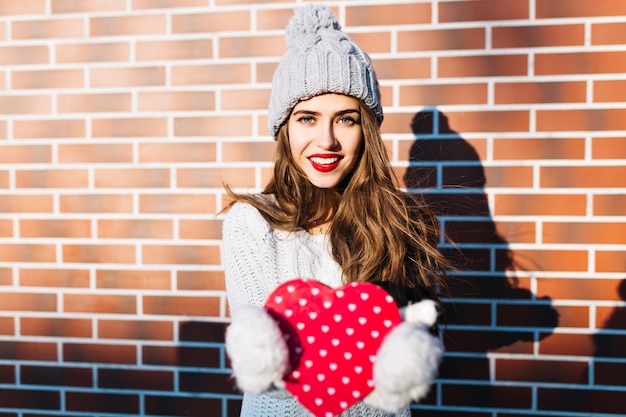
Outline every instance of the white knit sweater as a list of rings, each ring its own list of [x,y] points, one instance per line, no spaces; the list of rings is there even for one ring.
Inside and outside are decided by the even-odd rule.
[[[257,209],[246,203],[236,203],[227,214],[223,226],[223,259],[228,300],[231,307],[243,304],[263,305],[271,292],[282,282],[295,278],[313,278],[331,287],[337,287],[343,284],[341,268],[331,256],[329,241],[325,235],[312,235],[304,230],[292,233],[273,229],[260,214]],[[286,391],[277,391],[272,393],[257,395],[244,394],[241,417],[309,417],[313,416]],[[340,416],[345,417],[387,417],[393,415],[369,407],[362,403],[358,403]],[[407,407],[395,416],[408,417],[410,413]]]

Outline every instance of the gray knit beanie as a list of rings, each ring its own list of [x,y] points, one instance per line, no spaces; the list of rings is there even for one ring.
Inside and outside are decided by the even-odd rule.
[[[268,127],[275,140],[281,126],[286,122],[293,108],[298,102],[325,93],[335,93],[348,95],[359,99],[375,113],[379,126],[383,120],[383,114],[377,78],[368,55],[342,31],[335,15],[327,6],[316,4],[308,4],[295,11],[286,28],[286,42],[288,49],[282,58],[274,75],[268,111]]]

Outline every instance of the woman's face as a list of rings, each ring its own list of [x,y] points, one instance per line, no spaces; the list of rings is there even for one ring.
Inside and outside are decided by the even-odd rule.
[[[360,156],[363,134],[358,100],[349,96],[328,93],[299,102],[293,109],[288,121],[288,129],[289,141],[292,155],[296,163],[305,174],[312,184],[320,188],[333,188],[338,186],[354,168]]]

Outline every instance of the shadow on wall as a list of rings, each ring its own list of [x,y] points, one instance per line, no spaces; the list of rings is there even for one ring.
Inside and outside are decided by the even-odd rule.
[[[417,113],[410,124],[416,139],[410,148],[409,165],[404,178],[405,185],[411,191],[422,192],[427,202],[437,214],[448,237],[458,248],[449,252],[460,267],[450,279],[450,302],[446,303],[446,322],[449,327],[443,329],[447,353],[441,368],[440,379],[445,381],[440,392],[439,404],[446,406],[487,408],[525,409],[531,407],[531,388],[527,388],[521,395],[519,388],[496,384],[500,377],[487,357],[487,352],[533,353],[533,343],[540,337],[547,337],[558,324],[558,315],[547,298],[538,299],[527,289],[523,287],[512,272],[515,268],[508,242],[498,233],[490,212],[484,188],[486,181],[484,169],[475,149],[449,126],[446,116],[434,108]],[[508,372],[505,381],[526,381],[541,380],[540,375],[535,380],[532,374],[514,375]],[[426,404],[436,401],[436,393],[432,392]],[[418,412],[424,417],[424,409]]]

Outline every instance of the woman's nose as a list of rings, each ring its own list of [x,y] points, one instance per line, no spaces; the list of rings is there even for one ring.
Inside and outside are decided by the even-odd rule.
[[[333,150],[337,148],[338,144],[334,129],[333,123],[324,123],[320,125],[320,130],[318,136],[318,146],[324,149]]]

